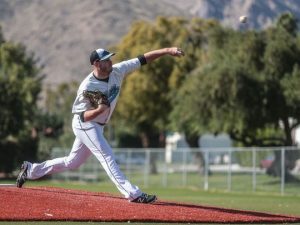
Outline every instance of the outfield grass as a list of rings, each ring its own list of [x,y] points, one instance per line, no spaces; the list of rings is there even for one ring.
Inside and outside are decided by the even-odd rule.
[[[270,193],[261,191],[253,193],[248,191],[242,192],[241,191],[237,192],[233,191],[229,193],[225,191],[203,191],[202,189],[195,186],[184,187],[172,187],[165,188],[161,187],[149,186],[148,188],[142,187],[143,191],[158,194],[159,199],[163,200],[180,201],[180,202],[193,203],[209,206],[213,206],[231,208],[243,210],[250,210],[273,213],[292,215],[300,216],[300,195],[286,195],[282,196],[279,194]],[[59,187],[63,188],[84,190],[96,192],[106,192],[115,194],[119,194],[117,190],[111,182],[90,183],[76,182],[33,181],[32,181],[26,183],[26,187],[35,186],[44,186]],[[100,223],[93,223],[57,222],[0,222],[0,224],[19,225],[34,225],[38,224],[47,225],[70,225],[83,224],[88,225]],[[1,183],[11,183],[11,181],[1,181]],[[121,223],[104,223],[107,224],[123,224]]]
[[[132,182],[138,184],[146,184],[151,187],[158,187],[162,186],[167,187],[194,187],[200,190],[204,188],[204,176],[197,173],[186,173],[188,174],[178,173],[164,174],[150,175],[145,182],[145,178],[142,173],[136,172],[138,173],[132,173],[127,175]],[[251,193],[254,192],[253,183],[253,178],[251,173],[233,173],[231,176],[231,185],[229,185],[229,181],[226,173],[222,173],[213,173],[213,175],[208,177],[208,185],[210,190],[223,191],[228,191],[229,189],[234,192],[238,192],[242,193],[247,192]],[[257,174],[256,179],[255,192],[260,193],[266,193],[281,194],[281,181],[279,177],[275,177],[269,176],[265,174]],[[300,182],[294,182],[292,183],[286,183],[284,190],[285,195],[296,195],[300,196]],[[101,177],[101,180],[108,180],[104,177]]]

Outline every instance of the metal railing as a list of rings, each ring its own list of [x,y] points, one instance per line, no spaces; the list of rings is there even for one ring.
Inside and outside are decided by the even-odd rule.
[[[115,157],[121,169],[130,180],[135,183],[142,184],[146,187],[149,186],[160,186],[164,187],[173,186],[195,186],[204,190],[219,189],[230,191],[261,191],[285,193],[299,194],[300,187],[299,183],[286,183],[286,172],[291,173],[296,179],[300,179],[300,149],[295,147],[270,147],[266,148],[180,148],[173,151],[168,153],[168,161],[165,149],[136,149],[132,148],[124,149],[114,149]],[[91,156],[79,169],[52,175],[52,179],[74,180],[95,182],[108,180],[108,177],[95,157]],[[274,159],[271,157],[277,154],[280,158],[279,176],[272,176],[267,174],[268,169]],[[55,148],[52,152],[52,158],[60,157],[68,155],[70,150],[68,149]],[[287,168],[286,163],[286,155],[292,152],[295,157],[296,165],[292,168]]]

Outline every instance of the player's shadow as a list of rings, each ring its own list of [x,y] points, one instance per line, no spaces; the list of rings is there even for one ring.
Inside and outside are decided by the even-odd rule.
[[[289,216],[272,214],[260,212],[250,211],[241,210],[231,209],[222,208],[209,206],[203,206],[190,204],[176,203],[160,201],[153,204],[163,206],[170,206],[184,208],[188,208],[199,209],[204,210],[202,209],[224,213],[236,214],[246,216],[254,216],[259,217],[270,218],[271,220],[275,217],[285,218],[290,219],[294,219],[298,220],[294,222],[300,222],[300,217]]]

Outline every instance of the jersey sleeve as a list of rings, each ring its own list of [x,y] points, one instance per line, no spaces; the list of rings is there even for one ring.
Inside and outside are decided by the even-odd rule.
[[[114,64],[114,69],[116,69],[122,77],[124,77],[128,74],[141,67],[141,63],[139,59],[138,58],[135,58],[128,60],[120,62],[121,63]]]

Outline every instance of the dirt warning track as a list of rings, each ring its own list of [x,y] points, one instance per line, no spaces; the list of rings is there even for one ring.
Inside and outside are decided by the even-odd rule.
[[[0,221],[81,221],[124,222],[161,222],[206,223],[295,223],[300,222],[300,217],[287,216],[256,212],[229,209],[166,201],[159,201],[154,204],[142,204],[130,203],[123,198],[104,193],[96,193],[83,191],[44,187],[23,188],[21,189],[9,187],[0,188]]]

